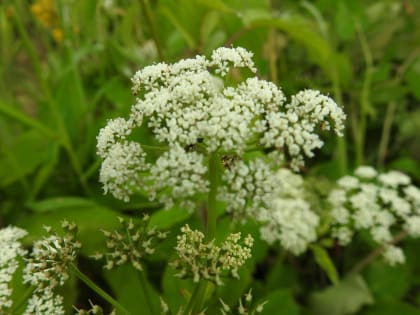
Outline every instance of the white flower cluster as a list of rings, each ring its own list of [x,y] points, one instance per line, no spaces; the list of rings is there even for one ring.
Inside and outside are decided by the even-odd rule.
[[[269,203],[268,211],[261,211],[258,218],[263,224],[261,231],[261,237],[269,243],[280,241],[281,246],[296,255],[303,253],[307,248],[310,243],[316,241],[317,237],[317,228],[319,224],[319,218],[317,214],[311,210],[310,204],[304,198],[303,178],[287,169],[280,169],[277,174],[278,181],[277,184],[277,192]]]
[[[63,298],[54,292],[57,286],[62,286],[69,277],[68,270],[68,265],[75,261],[78,252],[81,246],[79,242],[75,239],[76,225],[67,221],[63,221],[62,227],[66,231],[66,235],[61,237],[55,234],[52,234],[34,243],[32,252],[26,261],[26,265],[23,272],[23,277],[24,283],[30,283],[35,289],[31,298],[30,298],[24,315],[37,314],[48,314],[59,315],[64,314],[63,302]],[[52,231],[47,226],[47,231]]]
[[[29,300],[28,299],[28,304],[26,309],[23,315],[32,315],[37,314],[65,315],[64,305],[64,301],[62,296],[54,293],[52,289],[47,287],[37,294],[33,294]]]
[[[331,215],[333,226],[333,235],[341,245],[347,245],[351,240],[355,231],[367,229],[375,242],[379,244],[385,248],[383,256],[391,265],[404,262],[405,258],[401,249],[392,243],[394,238],[393,231],[403,229],[412,237],[420,237],[420,189],[412,185],[409,176],[397,171],[380,174],[373,168],[368,166],[362,166],[355,170],[355,176],[345,176],[338,180],[337,187],[330,192],[328,199],[332,206]]]
[[[26,231],[13,226],[8,226],[0,230],[0,314],[6,314],[8,309],[12,306],[12,302],[11,298],[12,290],[8,285],[11,281],[14,274],[19,265],[18,261],[18,257],[23,257],[26,253],[21,244],[20,239],[27,235]]]
[[[195,152],[188,152],[178,145],[175,145],[170,151],[164,153],[157,159],[155,164],[150,168],[150,177],[148,175],[149,185],[144,188],[149,194],[150,198],[153,199],[157,196],[158,201],[164,204],[166,209],[170,209],[173,205],[173,200],[180,200],[182,206],[188,209],[194,209],[194,205],[191,200],[198,194],[208,192],[208,181],[204,179],[207,169],[203,162],[204,156]]]
[[[251,256],[251,249],[253,245],[253,239],[249,234],[241,241],[241,233],[233,233],[229,235],[223,243],[218,246],[212,241],[205,243],[204,239],[205,237],[203,233],[197,230],[192,230],[187,224],[181,228],[181,234],[177,236],[177,244],[175,248],[179,258],[170,264],[180,272],[176,275],[183,278],[188,276],[192,276],[194,282],[199,282],[201,278],[211,281],[218,285],[222,284],[221,276],[223,272],[229,272],[234,278],[239,278],[238,270]]]
[[[287,169],[273,170],[269,163],[262,159],[256,159],[246,163],[242,161],[238,161],[224,174],[223,179],[226,184],[222,188],[219,198],[227,203],[227,209],[235,214],[241,209],[242,218],[254,218],[261,223],[261,237],[270,244],[279,241],[284,248],[297,255],[305,251],[309,243],[317,239],[316,229],[319,223],[319,216],[311,210],[309,204],[304,198],[303,178]]]
[[[334,124],[334,129],[337,134],[341,135],[344,128],[344,121],[346,117],[343,111],[332,99],[313,90],[304,90],[293,96],[290,104],[285,104],[283,111],[276,110],[266,113],[266,123],[261,140],[261,143],[266,147],[274,147],[280,150],[286,148],[291,160],[291,167],[296,171],[304,165],[304,156],[310,157],[314,156],[313,150],[322,147],[323,143],[316,131],[317,125],[323,129],[330,130],[331,120]]]
[[[134,93],[139,96],[128,119],[119,118],[111,120],[100,132],[97,139],[97,152],[104,161],[101,170],[100,180],[104,186],[105,192],[110,192],[117,198],[127,201],[133,193],[146,191],[151,199],[158,195],[158,199],[168,207],[174,202],[184,199],[191,199],[197,193],[207,192],[207,169],[204,165],[208,162],[208,155],[217,152],[220,156],[234,154],[242,156],[249,147],[261,149],[274,149],[290,159],[291,166],[296,170],[303,165],[304,156],[312,157],[314,149],[321,147],[323,143],[318,136],[318,129],[330,129],[332,124],[336,134],[341,134],[345,115],[340,107],[330,98],[312,90],[305,90],[292,97],[289,104],[280,88],[269,82],[252,77],[234,87],[226,86],[224,78],[232,68],[249,68],[252,73],[256,71],[252,59],[252,53],[242,48],[226,48],[222,47],[215,50],[209,59],[202,56],[183,60],[173,64],[159,63],[144,68],[136,73],[132,79]],[[167,151],[156,161],[156,165],[147,162],[144,152],[152,148],[145,143],[135,145],[128,139],[133,129],[140,126],[148,126],[154,137],[149,143],[162,145]]]

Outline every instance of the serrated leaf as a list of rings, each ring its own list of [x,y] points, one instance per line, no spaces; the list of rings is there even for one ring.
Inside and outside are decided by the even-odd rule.
[[[333,284],[337,284],[339,281],[339,276],[334,264],[325,248],[315,245],[311,245],[310,249],[311,249],[312,253],[314,254],[315,260],[320,267],[324,270],[327,275],[329,279]]]

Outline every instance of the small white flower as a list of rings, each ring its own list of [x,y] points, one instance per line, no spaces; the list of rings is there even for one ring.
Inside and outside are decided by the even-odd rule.
[[[355,171],[355,175],[361,178],[370,179],[372,179],[376,177],[378,173],[377,172],[373,167],[369,166],[359,166]]]
[[[383,256],[386,262],[393,266],[404,263],[405,261],[405,256],[401,248],[392,245],[388,245],[385,249],[383,253]]]
[[[349,190],[354,189],[359,187],[359,181],[356,177],[350,176],[344,176],[337,181],[337,183],[340,187],[346,189],[344,190]]]
[[[383,183],[384,185],[392,187],[396,187],[402,185],[408,185],[412,182],[411,181],[410,177],[409,177],[403,173],[398,171],[390,171],[390,172],[383,174],[382,174],[378,177],[379,181]]]
[[[64,315],[65,313],[63,300],[63,296],[53,293],[51,289],[47,288],[47,289],[43,290],[42,293],[32,295],[30,299],[28,300],[28,304],[26,309],[23,315],[39,315],[43,314],[54,315]]]
[[[100,130],[99,134],[97,137],[97,154],[103,158],[106,158],[109,150],[116,142],[123,140],[131,133],[133,126],[133,122],[130,120],[126,120],[122,118],[118,118],[109,120],[106,126]]]
[[[256,69],[252,60],[253,53],[248,51],[241,47],[233,48],[221,47],[212,52],[211,61],[210,65],[217,66],[216,73],[220,73],[222,76],[226,75],[229,69],[229,63],[232,63],[235,68],[242,67],[248,67],[251,71],[256,72]]]
[[[160,156],[150,170],[150,174],[146,180],[150,184],[145,188],[151,196],[158,196],[157,199],[164,204],[166,209],[170,209],[175,201],[182,200],[183,205],[188,205],[188,201],[198,193],[204,193],[208,191],[208,182],[205,177],[208,168],[204,164],[203,155],[193,152],[186,152],[181,146],[173,146],[166,152]]]
[[[141,178],[141,172],[147,169],[144,153],[139,143],[134,142],[122,142],[113,144],[109,149],[105,158],[101,166],[99,179],[103,186],[105,193],[110,192],[117,198],[126,201],[128,201],[131,194],[140,188]]]
[[[415,237],[420,237],[420,215],[414,215],[416,216],[411,216],[409,220],[406,221],[405,226],[406,231],[408,232],[410,236]]]
[[[393,233],[399,229],[404,229],[411,237],[420,237],[420,220],[418,199],[420,195],[418,188],[410,185],[411,179],[406,175],[395,170],[384,174],[378,174],[374,168],[367,166],[361,166],[356,171],[356,177],[346,176],[338,180],[339,189],[335,188],[331,190],[328,200],[332,207],[330,213],[332,219],[332,236],[336,238],[341,245],[347,245],[350,241],[353,234],[361,229],[367,231],[375,242],[386,248],[382,256],[392,265],[404,262],[405,258],[401,249],[390,244],[395,237]]]

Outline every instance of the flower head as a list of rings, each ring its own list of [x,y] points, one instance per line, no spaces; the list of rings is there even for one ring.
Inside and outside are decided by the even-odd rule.
[[[380,174],[374,168],[367,166],[361,166],[355,170],[355,176],[345,176],[338,180],[337,185],[330,193],[328,200],[332,206],[330,213],[333,225],[332,233],[341,245],[347,245],[351,240],[355,232],[362,230],[368,231],[375,242],[384,247],[383,258],[392,265],[404,262],[404,254],[401,249],[393,245],[394,231],[405,230],[411,237],[420,237],[420,232],[419,189],[411,184],[410,177],[398,171],[392,171]]]
[[[8,309],[12,306],[12,302],[11,298],[12,290],[8,285],[11,281],[14,274],[19,265],[18,258],[23,257],[26,253],[21,244],[20,239],[26,236],[27,232],[19,228],[11,226],[0,229],[0,314],[6,313]]]
[[[224,242],[219,245],[215,244],[214,240],[207,243],[205,242],[203,233],[197,230],[192,230],[187,224],[181,228],[181,234],[177,236],[177,244],[175,248],[179,258],[172,263],[172,266],[179,271],[178,276],[182,278],[192,276],[194,282],[198,282],[202,278],[213,282],[218,285],[222,284],[221,276],[227,273],[235,278],[239,278],[238,270],[251,256],[251,250],[253,243],[253,238],[249,235],[241,240],[241,233],[235,233],[228,235]]]
[[[221,163],[227,159],[243,159],[249,150],[261,150],[275,151],[271,154],[274,165],[284,165],[286,161],[296,171],[304,165],[304,158],[314,156],[314,150],[324,145],[318,134],[320,131],[333,129],[338,135],[343,133],[345,115],[342,109],[330,98],[317,91],[305,90],[296,94],[288,101],[282,90],[273,83],[251,76],[233,86],[225,77],[233,69],[245,68],[250,70],[251,75],[257,71],[252,60],[253,54],[241,47],[215,49],[209,58],[198,56],[171,64],[161,62],[141,69],[132,77],[133,91],[137,98],[128,119],[118,118],[109,121],[98,135],[97,153],[103,160],[100,177],[105,191],[113,194],[116,198],[127,201],[133,193],[147,194],[150,200],[159,200],[168,210],[175,202],[194,210],[196,202],[208,192],[210,175],[208,165],[211,155],[216,155]],[[248,168],[252,183],[245,179],[247,187],[240,187],[243,178],[238,175],[233,184],[226,179],[236,175],[227,167],[223,169],[224,186],[234,185],[234,190],[244,192],[254,190],[253,185],[259,185],[257,194],[270,194],[272,183],[259,183],[252,173],[256,168],[265,175],[254,174],[268,178],[273,169],[265,170],[251,160],[247,166],[239,165],[234,170]],[[221,192],[229,201],[229,211],[234,209],[241,211],[244,206],[252,206],[260,202],[245,202],[239,197],[236,204],[231,196],[227,196],[229,188],[221,188]],[[135,144],[131,139],[134,129],[141,126],[149,129],[151,137]]]

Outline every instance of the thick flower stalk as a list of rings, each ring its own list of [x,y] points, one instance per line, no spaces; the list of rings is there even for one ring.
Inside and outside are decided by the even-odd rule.
[[[19,265],[18,257],[24,257],[26,251],[24,250],[20,241],[23,237],[27,235],[26,231],[16,227],[9,226],[0,230],[0,314],[6,314],[12,305],[11,295],[12,293],[12,288],[8,286],[12,280],[13,276]]]
[[[394,244],[395,232],[403,230],[410,237],[420,237],[420,189],[412,185],[410,177],[398,171],[390,171],[386,173],[380,174],[373,168],[368,166],[362,166],[355,170],[354,176],[345,176],[338,180],[337,187],[330,192],[328,199],[331,206],[331,217],[333,226],[332,233],[341,245],[346,245],[351,242],[354,233],[360,230],[368,231],[375,242],[384,247],[383,256],[389,264],[394,265],[405,261],[403,250]]]
[[[222,276],[230,275],[235,278],[239,278],[238,270],[251,256],[251,250],[253,243],[252,237],[248,235],[241,241],[241,233],[236,233],[230,234],[222,244],[216,246],[215,241],[205,242],[205,237],[203,233],[197,230],[193,230],[186,224],[181,230],[181,234],[177,236],[177,244],[175,248],[179,259],[172,262],[172,266],[179,271],[177,275],[182,278],[191,276],[194,282],[198,282],[202,279],[211,281],[218,285],[222,284]]]
[[[24,314],[64,314],[63,299],[60,295],[55,292],[56,288],[63,285],[69,277],[69,265],[75,261],[81,245],[76,239],[76,234],[77,228],[75,224],[64,221],[62,225],[63,230],[66,232],[64,236],[60,236],[56,234],[51,234],[34,243],[30,257],[26,259],[26,264],[23,275],[24,282],[29,284],[35,288],[32,296],[29,300]],[[47,226],[47,231],[52,231]]]

